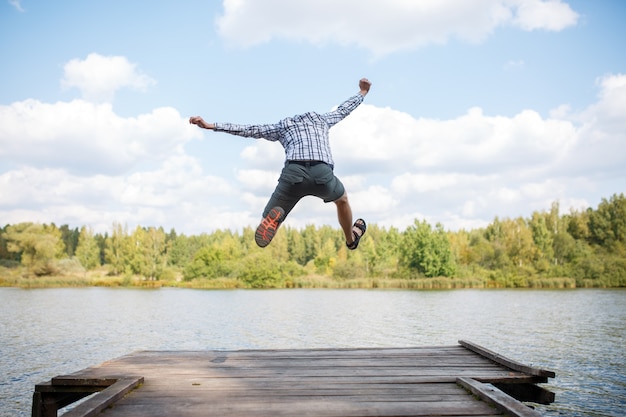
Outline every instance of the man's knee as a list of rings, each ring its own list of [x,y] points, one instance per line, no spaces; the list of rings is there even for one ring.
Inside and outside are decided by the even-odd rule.
[[[335,200],[335,204],[339,205],[343,205],[348,204],[348,197],[346,192],[344,192],[344,193],[339,199]]]

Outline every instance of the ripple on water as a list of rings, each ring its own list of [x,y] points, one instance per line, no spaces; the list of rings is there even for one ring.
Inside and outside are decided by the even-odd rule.
[[[458,339],[467,339],[523,363],[556,371],[557,377],[546,385],[556,393],[556,403],[537,407],[546,416],[622,416],[626,400],[626,366],[623,343],[626,332],[626,290],[532,291],[420,291],[343,290],[209,291],[168,289],[154,290],[106,289],[99,288],[83,289],[24,290],[0,288],[0,376],[0,408],[5,417],[29,414],[34,385],[61,374],[70,373],[137,350],[179,350],[281,348],[417,346],[456,344]]]

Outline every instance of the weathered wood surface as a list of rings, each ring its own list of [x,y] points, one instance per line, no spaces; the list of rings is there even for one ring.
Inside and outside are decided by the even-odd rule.
[[[532,410],[496,388],[488,384],[482,384],[475,380],[467,378],[459,378],[459,384],[474,394],[494,405],[494,406],[512,417],[529,417],[533,416],[540,417],[540,414]]]
[[[460,340],[459,343],[466,348],[471,350],[495,362],[503,365],[511,369],[535,376],[547,378],[555,378],[555,373],[551,371],[540,369],[525,365],[505,357],[497,353],[485,348],[472,343],[468,341]]]
[[[93,417],[97,415],[120,399],[143,382],[143,378],[139,377],[132,377],[128,378],[122,378],[99,393],[90,401],[82,403],[70,411],[62,415],[65,417]]]
[[[141,351],[68,375],[53,379],[66,386],[76,379],[86,386],[89,380],[109,380],[142,376],[145,383],[97,415],[108,416],[258,416],[482,416],[503,415],[503,411],[484,401],[478,400],[467,390],[482,386],[480,381],[530,383],[536,382],[538,376],[508,368],[462,346],[416,348],[219,351]],[[497,399],[510,397],[491,386],[488,390]],[[81,406],[85,409],[101,394],[97,394]],[[458,378],[463,378],[466,389],[457,384]],[[527,409],[533,417],[532,410],[518,402],[521,410]]]

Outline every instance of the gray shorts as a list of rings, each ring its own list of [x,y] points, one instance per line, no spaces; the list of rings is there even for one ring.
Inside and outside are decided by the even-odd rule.
[[[323,162],[314,161],[312,162],[301,162],[287,161],[280,175],[277,186],[265,208],[262,216],[265,217],[273,207],[278,206],[282,207],[286,216],[303,197],[312,195],[320,198],[327,202],[332,202],[342,197],[345,192],[345,188],[339,179],[334,175],[333,168],[329,165]]]

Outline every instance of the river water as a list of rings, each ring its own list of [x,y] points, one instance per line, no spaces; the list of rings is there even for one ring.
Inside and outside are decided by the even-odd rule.
[[[174,289],[147,290],[94,288],[26,290],[0,287],[0,416],[29,416],[34,385],[58,375],[70,373],[139,350],[225,350],[266,348],[403,347],[457,344],[458,339],[469,340],[517,361],[556,372],[557,377],[545,386],[556,394],[555,404],[535,407],[545,416],[626,416],[626,290],[465,290],[443,291],[369,290],[196,290]]]

